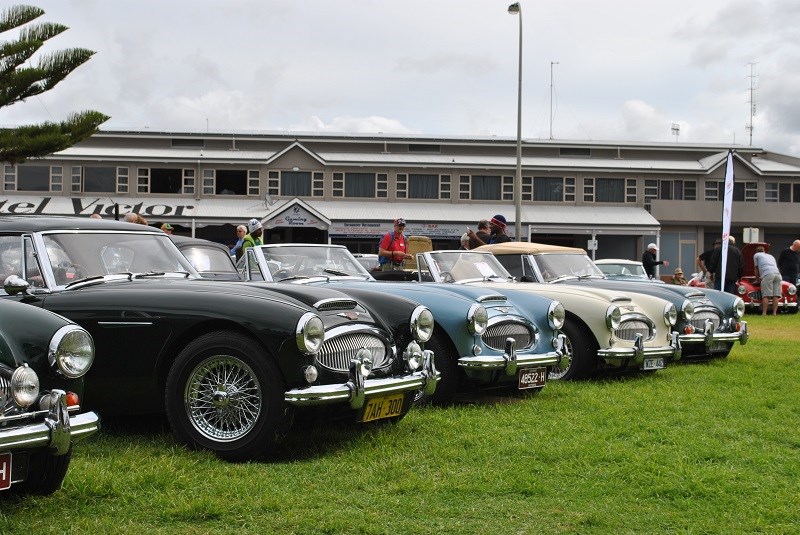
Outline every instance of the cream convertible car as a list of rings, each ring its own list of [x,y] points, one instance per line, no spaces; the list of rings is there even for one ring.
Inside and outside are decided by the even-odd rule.
[[[513,278],[491,253],[467,251],[434,251],[418,254],[419,280],[446,283],[484,285],[503,292],[511,300],[523,297],[530,292],[562,302],[566,310],[566,320],[561,330],[566,337],[567,365],[551,371],[549,379],[582,379],[602,370],[656,370],[664,367],[667,360],[680,358],[680,346],[676,334],[670,333],[677,317],[677,310],[674,304],[658,297],[636,294],[635,299],[620,291],[559,285],[518,283]]]

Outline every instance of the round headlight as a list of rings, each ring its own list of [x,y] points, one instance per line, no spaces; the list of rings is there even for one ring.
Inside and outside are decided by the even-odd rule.
[[[740,298],[736,297],[734,302],[733,309],[733,313],[736,319],[739,319],[744,316],[745,310],[745,305],[744,301]]]
[[[431,338],[434,328],[434,320],[433,315],[427,307],[419,306],[414,309],[411,317],[410,324],[411,331],[414,339],[420,342],[426,342]]]
[[[558,301],[554,301],[549,305],[548,310],[548,321],[551,327],[555,330],[559,330],[563,327],[565,320],[565,309],[563,305]]]
[[[412,342],[407,347],[403,355],[403,357],[407,364],[407,368],[412,372],[417,370],[423,365],[423,352],[420,346],[416,342]]]
[[[315,314],[310,312],[303,315],[298,323],[296,331],[296,343],[301,352],[308,354],[312,354],[318,351],[324,340],[325,331],[323,321]]]
[[[614,305],[608,307],[606,314],[606,323],[609,329],[614,330],[618,329],[620,325],[621,319],[622,314],[620,308]]]
[[[48,356],[51,366],[57,369],[59,373],[69,378],[77,378],[86,374],[93,363],[95,354],[93,340],[89,333],[83,329],[74,325],[67,325],[58,330],[50,342]]]
[[[690,321],[693,316],[694,312],[694,307],[693,303],[689,300],[685,300],[682,305],[681,310],[683,316],[686,321]]]
[[[470,307],[467,318],[468,328],[471,333],[481,335],[484,333],[488,325],[488,311],[482,305],[474,304]]]
[[[671,327],[675,325],[677,321],[677,315],[678,317],[677,309],[673,303],[669,302],[664,306],[664,320],[666,325]]]
[[[746,294],[747,290],[745,286],[741,285],[740,285],[738,286],[737,286],[736,290],[739,295],[743,295]]]
[[[30,368],[26,364],[17,368],[13,373],[11,379],[11,387],[12,395],[16,403],[21,407],[28,407],[35,402],[39,394],[40,389],[40,385],[38,377],[35,371]]]
[[[789,283],[787,287],[787,294],[790,295],[794,295],[797,293],[797,289],[796,286],[790,283]]]

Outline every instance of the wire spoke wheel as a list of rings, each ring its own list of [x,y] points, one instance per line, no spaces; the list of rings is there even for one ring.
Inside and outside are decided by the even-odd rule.
[[[263,399],[260,383],[255,373],[247,364],[236,358],[225,355],[214,355],[205,359],[196,366],[189,375],[184,395],[185,409],[190,422],[197,431],[206,437],[218,441],[230,441],[239,439],[252,430],[258,420],[262,409]]]

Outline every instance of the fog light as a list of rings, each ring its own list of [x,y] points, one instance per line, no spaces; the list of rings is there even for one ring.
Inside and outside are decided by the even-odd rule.
[[[412,371],[412,372],[417,370],[422,366],[423,360],[423,352],[420,346],[416,342],[412,342],[407,347],[403,355],[403,357],[406,362],[408,370]]]
[[[358,368],[358,372],[364,377],[368,377],[372,370],[373,364],[371,353],[368,349],[362,347],[357,353],[356,358],[359,362]]]
[[[11,378],[11,386],[12,394],[16,403],[21,407],[28,407],[35,402],[38,397],[40,385],[38,377],[35,371],[30,368],[25,364],[14,371]]]
[[[472,351],[473,355],[477,356],[481,354],[482,352],[482,351],[481,347],[477,345],[473,345]]]
[[[306,381],[310,384],[314,383],[318,377],[318,371],[315,366],[309,365],[304,368],[303,373]]]

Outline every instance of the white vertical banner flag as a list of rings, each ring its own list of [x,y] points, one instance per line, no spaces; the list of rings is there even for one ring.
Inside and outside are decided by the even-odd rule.
[[[727,262],[727,255],[729,244],[729,238],[732,215],[732,201],[734,186],[733,161],[733,150],[728,152],[725,178],[722,223],[721,263],[721,278],[719,282],[720,289],[724,291]]]

